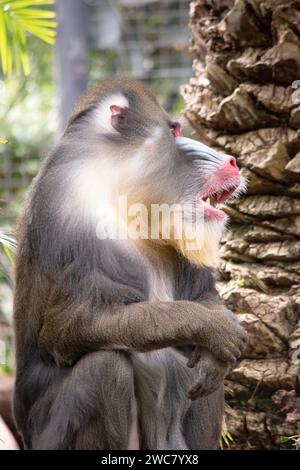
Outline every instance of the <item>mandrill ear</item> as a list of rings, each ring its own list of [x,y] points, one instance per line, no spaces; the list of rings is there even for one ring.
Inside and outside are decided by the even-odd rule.
[[[124,119],[126,112],[129,108],[129,103],[126,97],[121,93],[113,93],[103,98],[97,106],[94,112],[94,117],[96,126],[99,131],[105,134],[109,133],[114,134],[120,131],[119,126]]]
[[[121,114],[123,111],[124,113],[124,108],[118,105],[111,105],[110,108],[112,115],[113,116]]]
[[[120,121],[124,119],[125,113],[125,109],[127,108],[114,104],[110,106],[111,116],[111,124],[115,129],[120,122]]]

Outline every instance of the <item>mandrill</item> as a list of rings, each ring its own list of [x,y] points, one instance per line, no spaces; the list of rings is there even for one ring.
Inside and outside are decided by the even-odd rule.
[[[19,244],[17,256],[14,313],[17,354],[17,374],[14,399],[15,419],[26,449],[215,449],[218,445],[223,415],[223,380],[228,367],[241,356],[247,336],[235,317],[221,302],[216,291],[213,268],[217,258],[219,240],[226,222],[226,214],[217,206],[237,194],[244,187],[234,157],[221,154],[198,142],[183,137],[180,126],[162,109],[151,92],[138,81],[127,79],[108,80],[92,89],[79,101],[57,146],[44,161],[33,183],[19,226]],[[126,200],[127,210],[119,210],[120,201]]]

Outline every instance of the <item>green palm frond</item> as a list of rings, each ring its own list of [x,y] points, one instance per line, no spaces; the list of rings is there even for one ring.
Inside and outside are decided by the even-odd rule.
[[[11,237],[0,231],[0,245],[4,251],[10,261],[13,266],[14,264],[12,251],[16,248],[16,244],[15,240]]]
[[[222,430],[221,435],[219,442],[220,447],[223,451],[224,446],[223,445],[223,441],[224,441],[227,447],[230,448],[232,443],[235,441],[231,435],[228,430]]]
[[[27,35],[30,34],[51,45],[55,43],[57,21],[54,21],[55,15],[54,11],[36,7],[54,4],[54,0],[0,0],[0,54],[2,70],[5,75],[9,74],[14,70],[17,72],[23,71],[25,75],[29,75],[30,69],[27,48]]]

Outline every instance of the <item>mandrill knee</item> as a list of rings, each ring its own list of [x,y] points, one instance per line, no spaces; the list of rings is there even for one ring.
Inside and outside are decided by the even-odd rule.
[[[133,369],[129,358],[124,352],[118,351],[109,351],[103,350],[98,352],[88,354],[84,356],[78,361],[73,370],[72,375],[78,376],[78,373],[86,383],[91,382],[97,386],[100,384],[103,391],[107,388],[110,390],[110,385],[114,385],[114,388],[118,388],[126,390],[128,388],[132,391],[134,377],[133,376]]]

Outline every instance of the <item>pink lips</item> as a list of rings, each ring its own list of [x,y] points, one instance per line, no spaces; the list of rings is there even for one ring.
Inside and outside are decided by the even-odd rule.
[[[238,182],[229,189],[217,189],[212,187],[210,191],[202,192],[197,197],[197,204],[203,207],[205,217],[210,219],[221,220],[225,216],[224,212],[216,207],[217,205],[225,203],[229,199],[239,186]]]
[[[217,206],[226,202],[238,188],[240,183],[239,171],[234,157],[229,156],[225,158],[224,162],[211,176],[204,190],[199,193],[197,197],[197,204],[200,204],[203,208],[205,217],[210,219],[221,220],[225,215],[223,211],[217,208]]]

